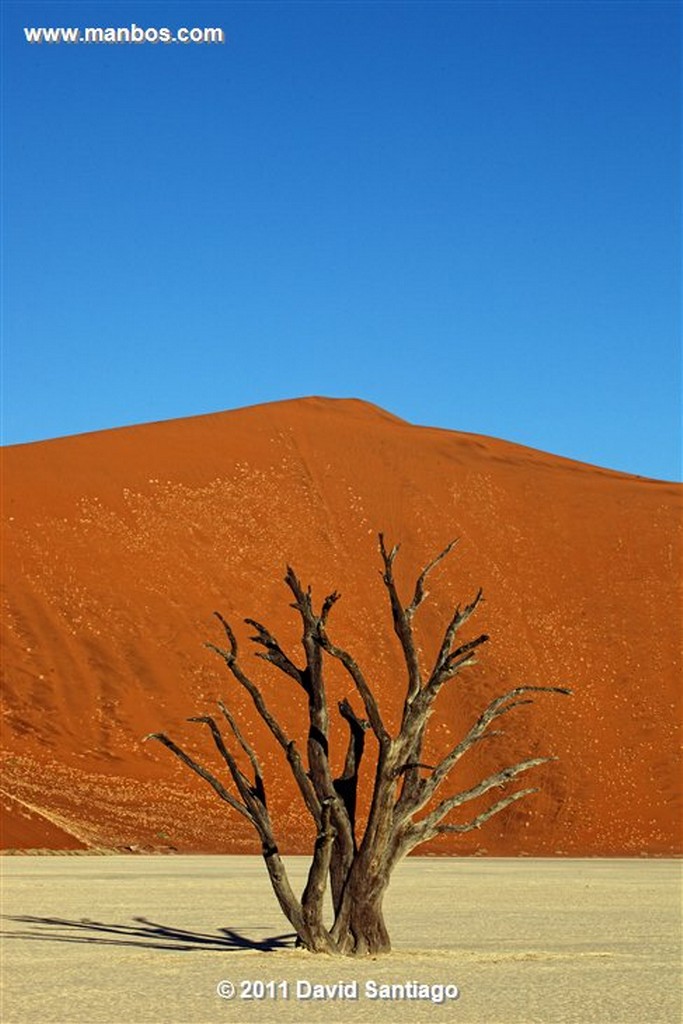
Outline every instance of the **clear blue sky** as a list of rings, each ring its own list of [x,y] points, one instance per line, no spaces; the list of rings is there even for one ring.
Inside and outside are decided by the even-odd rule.
[[[681,401],[679,151],[680,8],[665,2],[413,3],[278,3],[10,3],[4,5],[4,278],[3,441],[14,443],[146,421],[173,418],[310,394],[365,398],[413,422],[492,435],[603,466],[670,480],[680,474]],[[23,26],[130,26],[219,26],[226,32],[226,45],[28,45]]]

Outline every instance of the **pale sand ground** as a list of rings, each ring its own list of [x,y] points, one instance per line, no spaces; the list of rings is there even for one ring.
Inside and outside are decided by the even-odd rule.
[[[2,968],[4,991],[1,1013],[2,1024],[162,1024],[326,1022],[330,1024],[389,1021],[428,1024],[442,1021],[475,1024],[677,1024],[681,1019],[681,864],[677,861],[410,859],[398,868],[385,905],[395,950],[390,956],[359,962],[318,957],[290,949],[262,951],[252,945],[291,931],[273,899],[261,860],[249,857],[4,857],[1,862],[5,935]],[[441,1005],[423,1001],[297,1001],[292,991],[289,1000],[225,1001],[215,994],[221,979],[240,980],[333,982],[372,979],[384,982],[455,983],[461,990],[459,1000]],[[292,878],[301,885],[306,861],[289,859]],[[224,929],[235,929],[243,938],[230,939]]]

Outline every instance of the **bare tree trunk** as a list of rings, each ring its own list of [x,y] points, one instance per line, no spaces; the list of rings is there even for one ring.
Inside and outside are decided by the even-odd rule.
[[[383,917],[382,906],[383,893],[373,899],[364,892],[359,894],[351,905],[344,935],[337,942],[338,951],[343,955],[361,956],[387,953],[391,951],[391,944],[388,931]]]
[[[290,567],[285,578],[303,625],[304,666],[298,667],[267,628],[252,618],[244,620],[257,631],[251,638],[261,649],[257,656],[271,663],[305,692],[308,717],[306,744],[307,768],[295,741],[289,738],[265,702],[260,687],[245,673],[239,661],[236,638],[228,622],[218,613],[229,647],[206,644],[223,659],[237,683],[249,694],[257,712],[282,749],[302,799],[316,826],[316,838],[306,886],[299,901],[291,887],[278,848],[267,805],[265,783],[259,759],[223,701],[218,704],[253,778],[246,776],[213,718],[205,715],[189,720],[208,724],[215,745],[237,792],[230,792],[219,778],[161,732],[146,738],[155,738],[212,787],[219,797],[253,825],[260,837],[265,864],[277,900],[296,932],[298,944],[313,952],[354,956],[384,954],[392,948],[383,914],[383,901],[395,865],[412,849],[440,835],[475,830],[511,804],[537,791],[533,786],[508,793],[466,822],[448,822],[449,813],[492,790],[506,788],[517,776],[555,758],[538,756],[498,770],[467,790],[440,800],[436,794],[459,760],[477,743],[500,734],[489,725],[515,708],[532,702],[531,692],[571,693],[564,687],[520,686],[491,701],[463,738],[433,766],[420,760],[428,723],[438,691],[464,669],[476,663],[476,650],[489,639],[486,633],[459,645],[455,637],[482,600],[481,590],[470,604],[455,610],[445,630],[431,672],[426,668],[414,635],[413,618],[427,595],[427,578],[453,548],[454,541],[424,567],[415,584],[412,599],[407,606],[400,599],[393,571],[398,545],[388,550],[380,533],[379,544],[384,569],[382,575],[407,674],[401,726],[395,737],[386,728],[373,690],[352,655],[331,641],[326,630],[328,614],[340,596],[336,592],[327,596],[316,613],[310,587],[305,590]],[[367,716],[361,720],[345,697],[337,706],[350,731],[342,775],[333,778],[330,756],[330,726],[324,673],[324,655],[342,663]],[[356,798],[367,729],[371,731],[378,748],[368,820],[361,838],[357,836]],[[324,896],[329,881],[335,920],[328,930],[323,920]]]
[[[373,866],[368,856],[359,856],[354,862],[345,891],[341,907],[332,930],[332,936],[340,953],[344,955],[369,955],[389,952],[391,948],[390,937],[383,917],[383,900],[390,880],[390,867],[383,857],[381,863]]]

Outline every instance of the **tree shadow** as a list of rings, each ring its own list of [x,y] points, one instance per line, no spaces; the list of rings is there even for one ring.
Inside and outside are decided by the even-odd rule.
[[[132,917],[133,924],[110,924],[83,918],[79,920],[23,915],[2,915],[5,921],[35,926],[32,930],[4,931],[4,938],[73,943],[82,943],[177,951],[244,951],[248,950],[264,952],[294,948],[295,933],[286,933],[261,939],[253,939],[232,928],[218,928],[216,934],[209,934],[163,925],[140,916]]]

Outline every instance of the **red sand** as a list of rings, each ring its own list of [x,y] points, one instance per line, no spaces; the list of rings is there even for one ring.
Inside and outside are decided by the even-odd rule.
[[[518,855],[669,855],[680,852],[680,486],[605,471],[489,438],[416,427],[362,402],[310,399],[5,448],[3,681],[3,848],[96,846],[248,853],[259,849],[248,826],[157,744],[140,742],[144,734],[164,729],[208,764],[218,765],[204,727],[184,721],[190,715],[211,712],[220,695],[236,710],[265,755],[271,799],[283,849],[304,852],[309,828],[285,766],[217,657],[201,645],[223,637],[211,613],[218,608],[237,626],[243,656],[291,731],[304,721],[296,685],[253,657],[242,620],[247,615],[268,623],[281,640],[295,645],[299,628],[282,577],[289,562],[319,598],[334,588],[344,595],[330,619],[329,635],[351,650],[374,682],[383,707],[398,709],[404,679],[378,570],[377,531],[402,544],[396,571],[406,593],[420,565],[457,535],[460,546],[432,577],[431,597],[415,619],[428,662],[452,607],[483,586],[486,598],[466,634],[491,633],[477,667],[466,670],[440,697],[426,758],[446,752],[491,698],[521,683],[571,685],[573,698],[545,696],[501,720],[506,734],[469,754],[452,786],[463,788],[486,772],[529,755],[555,754],[560,760],[534,771],[541,792],[511,807],[477,832],[450,837],[421,851]],[[331,697],[347,696],[361,709],[345,677],[330,671]],[[347,733],[340,726],[332,741],[341,762]]]

